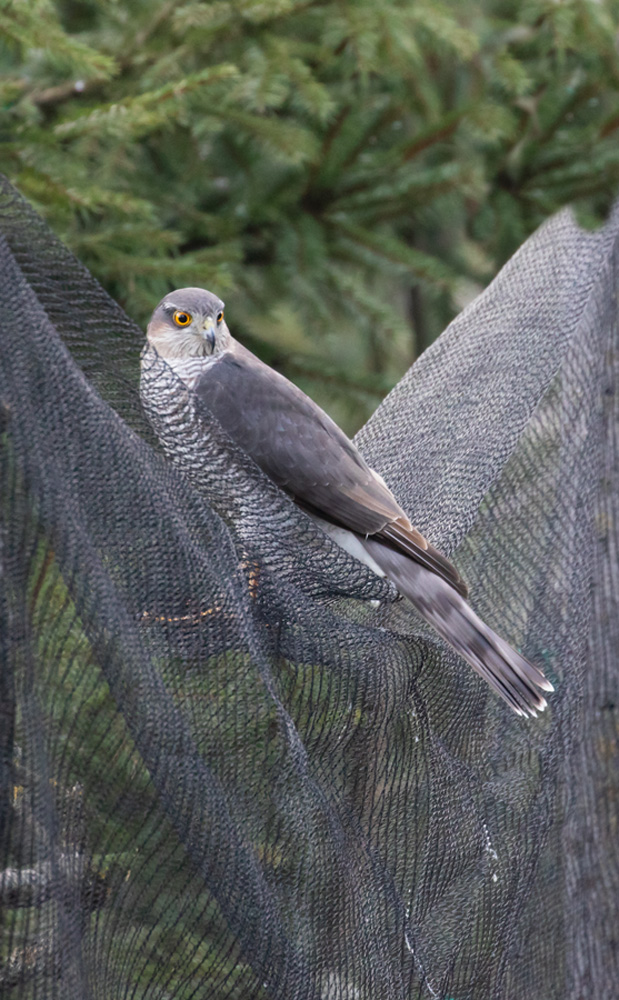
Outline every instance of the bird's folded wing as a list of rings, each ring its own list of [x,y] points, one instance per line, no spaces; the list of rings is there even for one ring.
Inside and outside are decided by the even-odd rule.
[[[301,505],[326,520],[359,534],[376,536],[431,569],[465,595],[466,589],[456,570],[412,525],[381,477],[369,467],[356,447],[322,409],[294,385],[235,342],[232,350],[207,366],[195,384],[195,395],[214,415],[228,434],[274,482]]]

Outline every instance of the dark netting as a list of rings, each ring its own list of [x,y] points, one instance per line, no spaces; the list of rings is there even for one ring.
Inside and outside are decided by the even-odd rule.
[[[619,860],[617,457],[617,214],[599,233],[585,233],[563,212],[532,237],[488,289],[419,360],[360,433],[357,441],[421,530],[453,557],[471,587],[473,605],[498,631],[542,667],[556,686],[547,714],[536,720],[520,720],[380,581],[333,544],[229,442],[206,412],[195,415],[172,373],[154,364],[147,375],[175,416],[167,438],[176,462],[166,459],[140,408],[138,389],[141,333],[7,185],[1,198],[0,545],[0,997],[5,998],[388,1000],[395,998],[576,1000],[617,996]]]

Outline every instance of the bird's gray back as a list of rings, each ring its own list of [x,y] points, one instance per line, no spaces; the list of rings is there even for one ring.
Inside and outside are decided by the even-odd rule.
[[[277,485],[303,505],[336,523],[363,534],[374,533],[394,519],[404,516],[394,497],[368,466],[355,446],[323,410],[286,378],[271,369],[235,341],[233,348],[205,367],[194,383],[195,395],[211,412],[229,435]]]

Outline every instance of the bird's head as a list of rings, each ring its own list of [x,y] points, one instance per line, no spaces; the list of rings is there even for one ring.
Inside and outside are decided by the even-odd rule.
[[[231,336],[224,319],[224,303],[215,295],[205,289],[190,287],[171,292],[162,299],[154,311],[147,328],[147,339],[163,359],[201,357],[220,354],[229,347]]]

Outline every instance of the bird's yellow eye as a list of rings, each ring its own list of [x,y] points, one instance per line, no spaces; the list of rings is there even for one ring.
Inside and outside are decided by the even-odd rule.
[[[218,324],[222,322],[224,317],[224,313],[222,309],[217,315],[217,322]]]
[[[188,313],[181,310],[176,310],[173,315],[174,322],[179,326],[184,327],[188,325],[192,322],[192,316]]]

